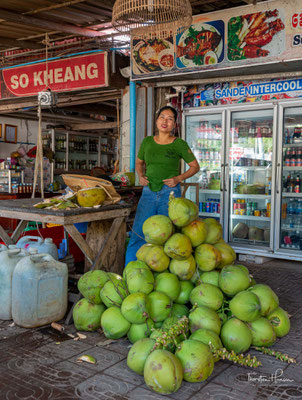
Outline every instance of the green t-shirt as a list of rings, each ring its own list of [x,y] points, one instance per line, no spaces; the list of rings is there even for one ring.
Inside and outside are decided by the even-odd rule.
[[[182,159],[187,163],[189,163],[196,159],[188,145],[184,140],[177,138],[172,143],[163,145],[155,142],[153,136],[148,136],[142,141],[138,154],[138,158],[146,163],[146,175],[149,181],[149,188],[153,191],[160,191],[163,185],[163,179],[168,179],[179,175],[179,170],[180,160]]]

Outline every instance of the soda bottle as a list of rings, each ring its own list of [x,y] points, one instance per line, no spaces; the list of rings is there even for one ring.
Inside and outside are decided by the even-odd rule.
[[[300,179],[298,173],[297,176],[295,186],[295,193],[300,193]]]

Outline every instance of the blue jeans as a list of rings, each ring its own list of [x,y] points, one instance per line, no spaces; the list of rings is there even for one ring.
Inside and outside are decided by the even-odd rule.
[[[141,246],[146,243],[144,239],[144,235],[142,229],[143,224],[145,220],[154,215],[164,215],[168,216],[168,208],[169,194],[173,191],[175,197],[181,197],[181,192],[180,183],[176,186],[171,188],[166,185],[163,186],[161,190],[157,192],[151,191],[149,187],[145,186],[143,189],[141,197],[138,204],[135,218],[131,234],[129,243],[127,248],[126,255],[125,266],[131,261],[136,260],[136,253]]]

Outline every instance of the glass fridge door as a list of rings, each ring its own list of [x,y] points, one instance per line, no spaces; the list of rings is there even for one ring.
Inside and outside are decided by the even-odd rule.
[[[302,158],[302,106],[297,107],[292,107],[284,108],[283,118],[282,153],[281,155],[282,159],[280,163],[282,167],[281,194],[280,215],[279,213],[280,232],[277,238],[278,242],[277,247],[284,252],[288,250],[292,253],[292,250],[301,251],[302,249]]]
[[[272,203],[274,186],[274,172],[272,168],[274,149],[274,109],[254,109],[256,110],[234,111],[230,113],[230,131],[228,139],[229,145],[229,164],[228,168],[230,188],[229,192],[228,241],[237,247],[251,249],[255,248],[273,250],[273,235],[271,231],[271,220],[273,207]]]
[[[221,181],[222,159],[223,151],[224,111],[217,113],[210,113],[194,115],[186,115],[185,120],[185,126],[186,140],[198,160],[200,167],[200,172],[185,182],[196,183],[196,187],[189,187],[186,193],[186,197],[194,201],[198,200],[200,216],[216,218],[220,220],[223,198],[222,199]]]

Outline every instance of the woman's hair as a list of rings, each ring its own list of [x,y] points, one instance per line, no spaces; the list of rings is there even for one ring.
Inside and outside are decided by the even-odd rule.
[[[177,116],[178,114],[176,109],[170,106],[165,106],[161,108],[158,112],[156,116],[156,122],[162,112],[166,110],[168,110],[172,111],[172,114],[173,112],[175,123],[177,119]]]

